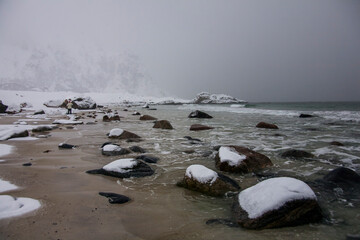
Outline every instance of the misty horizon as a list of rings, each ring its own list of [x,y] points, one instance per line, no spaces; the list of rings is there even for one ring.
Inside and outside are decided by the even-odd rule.
[[[5,84],[21,85],[28,89],[34,88],[38,85],[49,90],[66,90],[97,89],[101,91],[124,89],[134,93],[158,94],[162,91],[170,95],[190,99],[200,92],[223,93],[251,102],[349,101],[360,101],[360,1],[290,1],[273,0],[264,2],[244,1],[181,1],[177,2],[163,1],[105,1],[97,2],[89,0],[52,2],[41,0],[0,1],[0,85],[4,88]]]

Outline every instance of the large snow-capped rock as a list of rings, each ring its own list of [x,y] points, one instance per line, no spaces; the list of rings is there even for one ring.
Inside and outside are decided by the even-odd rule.
[[[318,204],[316,196],[310,187],[305,183],[297,179],[286,177],[279,177],[266,180],[259,183],[254,186],[241,191],[235,201],[233,207],[233,214],[238,224],[243,227],[251,229],[256,229],[275,228],[287,226],[292,226],[319,221],[322,217],[321,210]]]
[[[103,144],[102,150],[102,154],[108,156],[113,156],[122,155],[130,153],[130,151],[128,149],[120,147],[120,146],[116,144],[109,143],[104,145]]]
[[[131,132],[118,128],[114,128],[113,130],[112,128],[108,135],[109,138],[124,139],[130,139],[141,138],[141,137]]]
[[[198,94],[197,95],[190,103],[199,104],[234,104],[239,103],[243,104],[246,103],[245,101],[237,99],[237,98],[227,95],[223,94],[211,94],[207,92],[203,92]]]
[[[87,173],[92,174],[100,174],[115,177],[122,178],[139,177],[143,177],[153,175],[154,171],[151,167],[144,163],[138,160],[130,158],[126,158],[128,159],[119,159],[112,162],[104,166],[100,169],[91,170],[87,171]]]
[[[256,152],[247,148],[240,146],[223,146],[220,147],[215,159],[217,168],[222,171],[232,172],[237,173],[247,173],[262,169],[273,165],[270,159],[264,155]]]
[[[85,98],[79,97],[75,97],[73,101],[73,108],[81,110],[91,109],[95,109],[97,105],[96,104],[94,100],[90,97],[83,97]]]
[[[218,173],[202,165],[195,164],[188,167],[185,174],[183,180],[177,183],[178,186],[186,188],[191,190],[196,191],[212,196],[224,196],[228,192],[232,192],[240,190],[239,185],[233,180],[220,173]]]

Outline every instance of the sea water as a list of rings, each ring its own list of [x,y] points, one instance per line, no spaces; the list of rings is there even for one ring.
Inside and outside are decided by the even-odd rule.
[[[193,164],[201,164],[216,171],[214,158],[215,154],[214,147],[228,144],[245,146],[269,157],[274,165],[264,172],[271,175],[292,177],[308,182],[316,181],[335,168],[342,166],[360,172],[360,103],[251,103],[247,105],[202,105],[156,106],[156,111],[139,108],[132,109],[161,119],[169,120],[175,130],[152,129],[153,121],[139,121],[137,117],[124,118],[118,123],[99,123],[95,129],[83,131],[83,135],[89,139],[89,147],[103,144],[105,133],[116,127],[133,132],[141,136],[143,141],[139,143],[118,142],[122,146],[127,147],[137,145],[147,149],[147,154],[160,157],[159,163],[151,165],[155,172],[153,176],[142,178],[120,179],[116,181],[123,193],[135,200],[121,209],[121,222],[129,232],[143,239],[304,239],[345,239],[347,234],[360,234],[360,216],[359,199],[345,199],[340,196],[328,199],[318,195],[326,219],[319,223],[293,227],[256,231],[230,227],[223,225],[207,225],[206,220],[215,218],[230,219],[233,197],[215,198],[177,187],[176,183],[183,178],[187,167]],[[311,161],[284,159],[279,155],[289,149],[303,150],[316,155]],[[243,189],[254,185],[262,180],[252,174],[226,174],[238,182]],[[187,116],[194,110],[203,110],[214,117],[211,119],[191,119]],[[215,129],[196,132],[189,131],[191,124],[201,124],[211,126]],[[255,128],[256,124],[261,121],[275,124],[280,128],[276,130]],[[87,159],[104,165],[118,157],[102,158]],[[188,136],[202,140],[200,144],[194,144],[183,137]],[[315,115],[311,118],[298,118],[301,113]],[[329,143],[333,141],[341,142],[344,146],[334,146]],[[98,151],[96,147],[87,151]],[[120,112],[124,107],[117,107]]]

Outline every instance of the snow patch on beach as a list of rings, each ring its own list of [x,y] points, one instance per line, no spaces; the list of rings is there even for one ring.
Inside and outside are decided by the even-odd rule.
[[[4,144],[0,144],[0,157],[1,157],[11,154],[15,147],[14,147],[10,145]]]
[[[253,219],[261,216],[265,213],[274,210],[278,209],[288,202],[296,200],[305,199],[316,199],[316,195],[309,186],[305,183],[299,180],[293,178],[285,177],[279,177],[266,180],[259,183],[252,187],[246,189],[240,192],[238,196],[238,200],[240,205],[248,214],[249,218]]]
[[[0,177],[0,193],[9,191],[18,189],[18,186],[17,186],[13,184],[8,181],[2,180]]]
[[[108,164],[103,167],[104,170],[109,171],[123,173],[129,172],[131,168],[135,167],[139,162],[135,159],[130,158],[128,159],[122,159],[116,160]]]
[[[33,211],[39,208],[40,208],[41,205],[39,201],[34,199],[28,198],[17,198],[7,195],[0,195],[0,219],[8,218],[22,215]]]
[[[186,170],[186,174],[185,174],[187,177],[192,178],[202,183],[210,183],[210,185],[214,183],[216,180],[218,176],[218,174],[214,171],[202,165],[198,165],[197,164],[189,166]]]

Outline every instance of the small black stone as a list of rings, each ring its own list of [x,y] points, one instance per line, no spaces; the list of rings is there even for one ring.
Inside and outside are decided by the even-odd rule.
[[[32,163],[25,163],[23,164],[21,165],[23,166],[32,166]]]
[[[120,194],[104,192],[99,192],[99,195],[103,196],[108,198],[109,202],[109,203],[114,204],[122,204],[132,200],[128,197]]]

